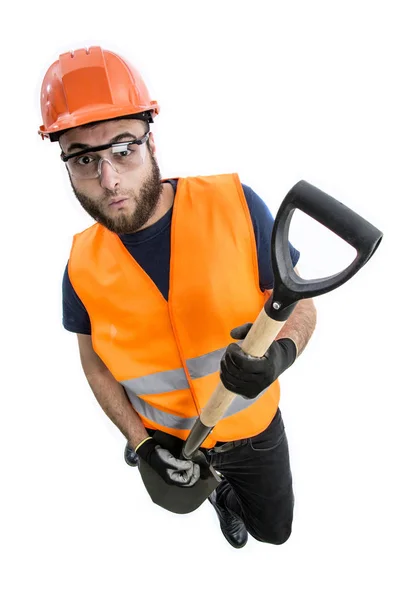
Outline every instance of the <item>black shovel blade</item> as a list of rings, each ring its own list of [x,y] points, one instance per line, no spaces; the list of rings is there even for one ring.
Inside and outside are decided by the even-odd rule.
[[[199,451],[190,458],[195,462],[202,462],[202,478],[198,480],[194,486],[186,488],[167,484],[157,472],[149,465],[144,461],[140,460],[139,469],[144,484],[153,502],[163,508],[171,512],[178,514],[186,514],[194,511],[202,504],[219,484],[221,479],[211,465],[203,466],[206,459],[203,452]],[[152,438],[164,448],[169,450],[176,458],[181,458],[181,454],[183,443],[180,439],[160,431],[156,431]]]

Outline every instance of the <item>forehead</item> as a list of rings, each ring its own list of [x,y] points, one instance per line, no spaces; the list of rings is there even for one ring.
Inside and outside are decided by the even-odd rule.
[[[124,132],[128,132],[137,137],[141,137],[146,132],[146,123],[137,119],[120,119],[122,120],[109,121],[97,124],[87,128],[83,127],[77,127],[67,131],[60,138],[60,144],[65,153],[72,143],[79,143],[92,146],[102,145],[107,143],[117,135]]]

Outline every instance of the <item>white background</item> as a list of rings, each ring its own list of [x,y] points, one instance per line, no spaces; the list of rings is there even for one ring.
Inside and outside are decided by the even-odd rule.
[[[154,598],[297,598],[318,599],[399,598],[400,590],[395,568],[399,561],[398,408],[398,273],[399,55],[397,3],[388,1],[172,2],[39,2],[24,6],[12,2],[2,16],[1,164],[2,168],[1,302],[2,326],[1,447],[1,596],[6,600],[31,598],[43,600]],[[39,95],[44,73],[61,52],[97,44],[122,54],[139,69],[162,110],[154,127],[163,177],[235,172],[265,200],[274,214],[291,186],[304,178],[354,209],[384,232],[383,244],[365,268],[340,289],[317,299],[318,327],[309,345],[296,364],[282,376],[282,409],[290,445],[296,500],[293,534],[286,544],[274,547],[251,540],[243,550],[233,550],[223,537],[209,502],[190,515],[179,517],[152,505],[136,471],[123,463],[124,438],[101,411],[81,372],[75,336],[61,326],[61,281],[73,234],[92,224],[71,193],[57,147],[35,134],[41,122]],[[342,242],[308,218],[295,215],[291,240],[302,253],[299,270],[306,277],[328,275],[344,267],[350,255]]]

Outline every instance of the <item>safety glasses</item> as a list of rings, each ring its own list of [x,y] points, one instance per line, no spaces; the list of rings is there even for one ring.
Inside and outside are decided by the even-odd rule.
[[[61,154],[62,161],[66,163],[68,169],[72,177],[76,179],[93,179],[98,178],[101,174],[102,162],[108,162],[116,172],[120,174],[133,170],[143,164],[145,156],[146,150],[145,144],[149,137],[149,131],[144,136],[138,139],[113,143],[87,148],[71,154]]]

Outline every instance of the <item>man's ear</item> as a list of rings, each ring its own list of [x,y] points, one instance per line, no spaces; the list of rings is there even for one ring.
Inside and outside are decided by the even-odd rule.
[[[156,146],[155,144],[153,132],[150,132],[149,135],[149,144],[151,151],[151,152],[153,155],[156,154]]]

